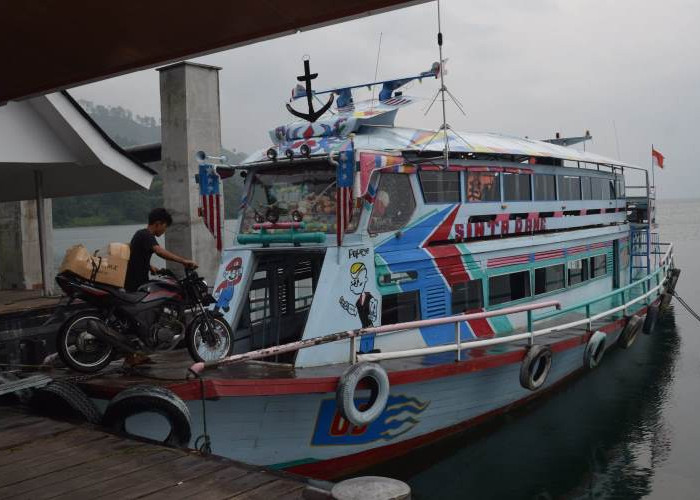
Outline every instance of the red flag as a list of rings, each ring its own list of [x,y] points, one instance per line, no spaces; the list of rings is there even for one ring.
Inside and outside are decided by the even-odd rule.
[[[663,169],[664,163],[664,157],[660,152],[656,150],[652,147],[652,161],[653,165]]]

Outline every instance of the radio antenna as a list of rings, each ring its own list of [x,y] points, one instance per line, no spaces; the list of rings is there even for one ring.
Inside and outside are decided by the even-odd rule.
[[[444,138],[444,147],[443,151],[444,159],[444,169],[449,168],[449,140],[448,131],[451,131],[469,147],[471,146],[458,134],[452,130],[447,122],[446,115],[446,94],[455,104],[462,114],[466,115],[462,106],[458,99],[449,91],[445,85],[444,80],[445,59],[443,57],[443,35],[441,29],[441,13],[440,0],[437,0],[438,28],[437,40],[438,44],[440,65],[439,71],[440,81],[440,88],[424,113],[427,115],[439,94],[441,98],[442,116],[442,125],[435,133],[422,149],[423,151],[438,135],[442,131]]]

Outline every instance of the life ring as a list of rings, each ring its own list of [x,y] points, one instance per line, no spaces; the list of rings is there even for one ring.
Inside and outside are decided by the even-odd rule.
[[[589,339],[584,352],[584,367],[590,371],[599,365],[604,355],[607,341],[607,335],[601,331],[595,331]]]
[[[56,380],[35,391],[30,404],[35,411],[53,418],[59,417],[98,425],[102,418],[100,412],[90,398],[74,383],[64,380]]]
[[[522,387],[533,391],[541,387],[544,383],[550,371],[552,363],[552,352],[549,346],[541,345],[534,345],[528,349],[521,365],[520,376],[520,382]]]
[[[618,338],[617,343],[621,348],[626,349],[630,347],[634,342],[639,332],[643,325],[643,320],[639,316],[633,315],[629,319],[626,325],[620,334]]]
[[[336,405],[344,419],[356,426],[364,426],[374,421],[381,415],[385,408],[388,400],[390,387],[388,377],[385,371],[379,364],[365,362],[353,365],[346,370],[341,377],[336,390]],[[359,384],[364,380],[369,385],[370,393],[369,400],[362,410],[358,409],[355,403],[355,394]]]
[[[659,305],[650,305],[647,310],[647,314],[643,326],[642,330],[644,334],[648,335],[652,333],[656,327],[658,321],[659,309]]]
[[[127,418],[143,413],[156,413],[167,419],[170,425],[170,433],[162,442],[167,445],[179,447],[184,447],[189,444],[191,437],[191,415],[184,401],[167,388],[149,385],[138,385],[120,392],[109,403],[102,419],[102,425],[115,432],[126,433],[125,425]]]

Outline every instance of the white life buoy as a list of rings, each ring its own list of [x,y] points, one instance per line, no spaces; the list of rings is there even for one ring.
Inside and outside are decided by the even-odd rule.
[[[601,361],[605,352],[607,336],[603,331],[595,331],[589,339],[584,352],[584,367],[589,370],[591,370],[600,364]]]
[[[551,368],[552,360],[552,352],[549,346],[541,345],[534,345],[529,348],[521,364],[520,377],[520,382],[522,387],[533,391],[541,387],[544,383]]]
[[[381,415],[385,408],[389,397],[389,379],[384,369],[376,363],[363,362],[353,365],[346,370],[340,378],[336,393],[336,405],[344,419],[356,426],[364,426],[374,421]],[[365,381],[370,388],[370,397],[368,402],[362,410],[355,405],[355,394],[361,381]]]

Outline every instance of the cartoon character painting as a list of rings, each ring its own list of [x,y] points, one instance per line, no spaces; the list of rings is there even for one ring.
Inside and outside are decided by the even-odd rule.
[[[377,314],[378,300],[365,290],[368,279],[368,273],[366,265],[361,262],[356,262],[351,265],[350,270],[351,281],[349,286],[350,290],[357,298],[354,304],[351,303],[342,296],[339,300],[341,307],[351,315],[359,317],[362,328],[373,326],[377,318]]]
[[[228,313],[229,309],[229,305],[234,295],[234,287],[241,281],[242,275],[242,257],[236,257],[229,262],[224,271],[223,279],[217,288],[214,293],[214,297],[217,301],[214,310],[217,311],[221,309]]]

